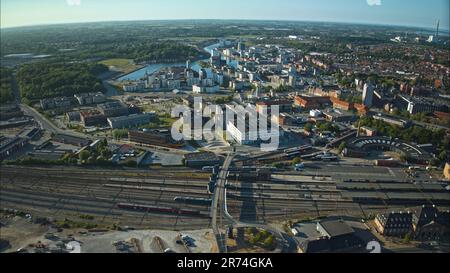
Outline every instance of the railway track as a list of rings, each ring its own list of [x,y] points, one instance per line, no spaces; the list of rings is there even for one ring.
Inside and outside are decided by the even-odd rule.
[[[149,205],[165,206],[198,210],[207,215],[208,207],[182,204],[174,202],[174,197],[186,195],[186,189],[191,189],[191,195],[207,198],[206,182],[203,186],[204,190],[200,190],[200,180],[191,187],[189,183],[181,181],[170,181],[166,179],[164,184],[157,180],[144,181],[157,186],[152,190],[113,188],[106,187],[102,184],[108,180],[98,176],[102,173],[84,173],[63,175],[59,172],[38,171],[38,175],[32,172],[20,172],[16,170],[3,172],[0,181],[0,199],[2,207],[22,209],[26,211],[32,211],[37,215],[42,214],[46,216],[61,216],[79,214],[88,214],[108,220],[112,219],[129,224],[142,225],[161,228],[194,227],[203,228],[209,226],[209,220],[177,215],[154,214],[120,210],[115,206],[120,202],[131,202]]]
[[[175,202],[174,198],[178,196],[186,196],[198,198],[212,198],[207,192],[208,179],[180,177],[176,176],[182,174],[186,175],[186,171],[176,172],[170,174],[159,172],[152,173],[146,172],[142,174],[137,172],[127,173],[119,171],[63,169],[59,170],[40,168],[2,168],[0,180],[0,200],[3,207],[22,208],[26,211],[31,209],[37,214],[41,213],[46,215],[57,216],[87,214],[92,215],[105,221],[119,222],[131,225],[159,228],[192,228],[196,227],[203,228],[211,225],[210,219],[204,219],[186,216],[124,210],[117,208],[117,203],[134,203],[155,206],[169,207],[198,210],[203,214],[209,215],[209,207]],[[311,182],[283,183],[273,181],[265,183],[245,183],[235,182],[227,189],[227,210],[238,219],[253,218],[267,220],[305,214],[319,216],[323,213],[343,211],[354,212],[361,212],[362,208],[356,203],[341,197],[340,192],[330,183],[322,184],[318,187]],[[311,199],[305,197],[305,193],[315,197]],[[255,207],[249,209],[245,204],[250,204]],[[378,209],[382,206],[373,206],[373,209]]]

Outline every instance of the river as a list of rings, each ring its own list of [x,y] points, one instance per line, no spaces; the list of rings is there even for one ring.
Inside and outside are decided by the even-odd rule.
[[[145,74],[151,74],[165,67],[185,67],[187,63],[158,63],[154,64],[150,64],[142,68],[121,77],[116,80],[120,81],[133,80],[138,80],[144,78]],[[220,45],[217,43],[215,44],[214,44],[204,48],[205,52],[211,53],[211,49],[212,51]],[[200,68],[199,61],[192,63],[191,68],[195,71],[199,71],[201,67]],[[204,61],[208,61],[208,59],[204,59],[206,60],[201,60]]]

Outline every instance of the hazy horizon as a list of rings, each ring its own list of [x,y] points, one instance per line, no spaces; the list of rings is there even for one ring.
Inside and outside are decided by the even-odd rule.
[[[193,1],[179,0],[154,0],[150,1],[140,0],[121,1],[115,0],[42,0],[38,1],[24,0],[1,0],[1,28],[30,27],[35,26],[103,22],[150,21],[197,20],[247,20],[251,21],[260,20],[337,23],[412,27],[417,28],[432,29],[436,26],[436,22],[440,20],[441,30],[450,30],[449,15],[449,0],[442,0],[423,1],[419,0],[348,0],[344,1],[324,0],[309,1],[305,0],[249,0],[245,1],[229,0],[225,3],[211,0],[197,0]]]
[[[26,25],[7,27],[1,27],[2,30],[14,29],[27,28],[35,28],[51,26],[80,25],[86,24],[105,23],[103,24],[114,23],[119,23],[158,22],[162,22],[203,21],[228,21],[232,22],[235,21],[262,22],[266,21],[279,22],[307,23],[328,24],[341,24],[365,26],[388,27],[397,27],[414,29],[435,32],[437,26],[423,27],[417,26],[399,25],[393,24],[371,23],[348,22],[344,21],[322,21],[300,20],[267,19],[218,19],[210,18],[206,19],[200,18],[194,19],[162,19],[124,20],[91,21],[81,22],[48,23],[44,24]],[[440,28],[440,32],[449,32],[444,34],[450,35],[450,28],[445,28],[441,26]]]

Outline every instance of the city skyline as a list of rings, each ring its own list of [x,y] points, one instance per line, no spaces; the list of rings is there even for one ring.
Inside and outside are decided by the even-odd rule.
[[[304,0],[294,1],[282,0],[278,1],[268,0],[264,1],[250,0],[243,3],[235,0],[230,0],[225,4],[214,1],[198,0],[194,2],[175,0],[168,1],[154,0],[150,2],[138,0],[124,2],[115,0],[46,0],[36,1],[22,0],[18,1],[5,0],[1,1],[1,28],[37,25],[110,21],[161,20],[217,19],[224,20],[274,20],[330,22],[368,24],[391,25],[426,28],[430,29],[435,27],[437,21],[440,20],[441,30],[449,30],[449,2],[445,0],[422,1],[418,0],[407,1],[401,0],[349,0],[344,4],[329,0],[309,1]]]

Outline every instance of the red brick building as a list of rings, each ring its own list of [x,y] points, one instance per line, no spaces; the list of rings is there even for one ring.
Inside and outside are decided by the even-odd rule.
[[[330,97],[310,96],[296,96],[295,99],[295,105],[300,106],[306,109],[313,109],[322,108],[326,106],[331,104],[331,102]]]

